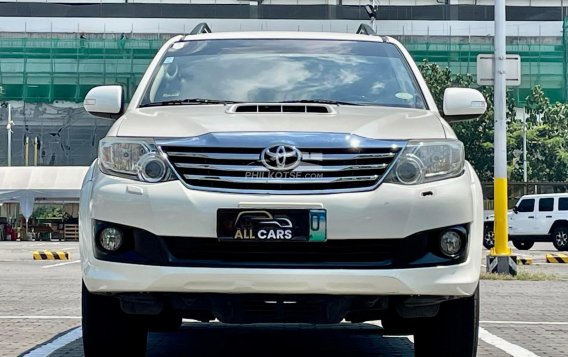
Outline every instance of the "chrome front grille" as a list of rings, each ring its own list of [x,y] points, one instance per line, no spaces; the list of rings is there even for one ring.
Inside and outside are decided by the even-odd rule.
[[[192,188],[228,192],[277,193],[283,194],[359,191],[372,189],[377,186],[405,143],[398,141],[373,140],[346,134],[314,133],[221,133],[219,134],[208,134],[197,138],[162,141],[157,143],[168,159],[172,168],[183,181]],[[292,170],[284,171],[277,171],[267,168],[260,159],[265,147],[280,143],[300,149],[301,155],[300,164]]]

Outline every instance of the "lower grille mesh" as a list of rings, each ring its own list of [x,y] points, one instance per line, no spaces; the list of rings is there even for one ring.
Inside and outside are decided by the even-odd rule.
[[[205,238],[163,237],[169,251],[176,259],[197,262],[208,262],[212,265],[236,263],[244,267],[248,264],[255,265],[301,267],[314,266],[323,267],[327,265],[331,267],[344,266],[374,265],[378,266],[391,264],[392,260],[397,254],[401,239],[365,240],[329,240],[325,242],[241,242],[219,241],[215,239]]]

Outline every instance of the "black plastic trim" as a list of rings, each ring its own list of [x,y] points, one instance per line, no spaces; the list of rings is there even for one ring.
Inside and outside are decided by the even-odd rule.
[[[195,27],[189,34],[190,35],[202,34],[207,33],[212,33],[212,31],[210,27],[209,27],[207,23],[201,23],[196,26]]]
[[[95,238],[104,227],[116,226],[125,233],[125,249],[115,253],[105,252],[98,244],[94,244],[94,254],[97,259],[111,262],[158,266],[229,268],[343,269],[400,269],[452,265],[463,263],[468,256],[469,224],[464,224],[441,228],[417,233],[402,239],[364,239],[330,240],[323,242],[221,242],[214,238],[174,237],[161,237],[140,229],[106,222],[95,221]],[[466,248],[455,258],[446,257],[439,250],[439,237],[441,232],[450,228],[465,232],[464,243]]]
[[[548,235],[509,235],[508,240],[510,241],[531,242],[552,242],[552,237],[549,233]]]
[[[376,35],[376,33],[372,27],[367,24],[361,24],[356,32],[357,34],[372,35]]]
[[[455,122],[471,120],[476,120],[480,118],[482,116],[477,114],[467,115],[455,115],[453,116],[445,115],[442,113],[443,118],[448,122]]]
[[[113,295],[120,300],[123,311],[129,314],[152,316],[168,314],[208,322],[216,318],[225,323],[314,323],[337,323],[344,319],[353,322],[361,322],[380,319],[393,315],[408,318],[432,317],[436,315],[440,305],[450,300],[461,298],[457,296],[420,296],[400,295],[396,296],[382,295],[335,295],[313,294],[248,294],[196,293],[145,292],[143,293],[118,293]],[[295,304],[286,304],[291,300]]]

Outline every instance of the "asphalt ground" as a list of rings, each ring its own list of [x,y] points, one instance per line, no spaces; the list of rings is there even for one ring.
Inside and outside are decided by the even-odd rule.
[[[82,356],[80,321],[80,301],[81,279],[78,244],[74,242],[0,242],[0,356]],[[382,336],[377,323],[326,325],[290,325],[274,324],[252,325],[225,325],[218,323],[207,324],[187,321],[178,332],[170,333],[150,333],[147,356],[220,356],[235,355],[260,356],[321,355],[344,356],[413,356],[413,336]],[[513,253],[533,257],[533,265],[518,268],[558,275],[559,281],[481,281],[481,324],[478,356],[568,356],[568,310],[565,297],[568,290],[568,264],[545,264],[545,254],[557,252],[550,243],[536,243],[532,250]],[[32,251],[44,249],[63,250],[70,252],[70,261],[32,261]]]

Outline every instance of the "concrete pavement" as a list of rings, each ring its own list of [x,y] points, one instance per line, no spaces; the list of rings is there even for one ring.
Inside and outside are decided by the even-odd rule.
[[[0,356],[16,356],[36,348],[51,340],[57,342],[35,352],[40,356],[50,351],[51,356],[83,356],[79,330],[75,330],[63,344],[58,345],[60,339],[53,337],[80,325],[80,294],[81,282],[77,242],[0,242],[0,269],[3,283],[0,292]],[[337,326],[283,325],[261,325],[233,326],[187,322],[177,333],[150,333],[147,356],[223,356],[227,355],[274,356],[306,355],[363,356],[409,356],[413,354],[412,337],[382,337],[378,327],[372,324],[342,324]],[[568,311],[565,307],[565,294],[568,289],[568,265],[539,264],[520,268],[553,272],[567,280],[534,282],[522,281],[481,281],[481,327],[479,356],[568,356]],[[69,262],[32,260],[32,251],[41,249],[66,250],[72,254]],[[556,251],[543,242],[528,252],[537,259],[545,252]]]

